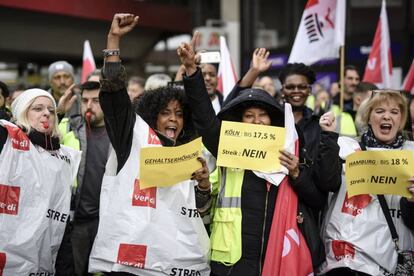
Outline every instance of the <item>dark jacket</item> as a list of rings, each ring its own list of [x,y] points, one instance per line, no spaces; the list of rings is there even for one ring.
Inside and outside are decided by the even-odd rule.
[[[409,202],[406,197],[405,199],[403,196],[400,201],[401,215],[406,226],[412,230],[414,231],[414,202]]]
[[[125,69],[120,62],[106,62],[102,71],[100,96],[100,102],[104,115],[106,129],[112,145],[116,153],[118,165],[117,172],[121,170],[128,158],[131,150],[133,134],[133,130],[136,118],[136,114],[133,108],[126,90],[126,74]],[[157,134],[163,146],[173,146],[171,140],[167,137],[158,133]],[[107,275],[133,275],[125,272],[112,272]],[[198,207],[200,205],[197,201],[201,199],[196,195],[196,203]],[[184,129],[186,126],[186,122],[184,122]]]
[[[216,275],[260,275],[263,264],[273,216],[278,188],[272,184],[267,190],[266,181],[258,177],[251,170],[245,170],[241,195],[242,227],[242,257],[234,266],[230,267],[215,262],[211,262],[212,273]],[[220,113],[216,116],[208,96],[200,69],[192,76],[184,78],[184,87],[193,112],[194,125],[203,139],[203,143],[213,155],[217,156],[218,145],[221,121],[226,120],[241,121],[241,111],[252,102],[267,110],[274,126],[284,126],[284,115],[283,108],[267,93],[259,89],[248,89],[242,91],[230,101],[226,101]],[[299,178],[291,183],[301,201],[305,201],[312,208],[319,209],[323,207],[326,195],[317,189],[309,175],[310,171],[303,167]]]

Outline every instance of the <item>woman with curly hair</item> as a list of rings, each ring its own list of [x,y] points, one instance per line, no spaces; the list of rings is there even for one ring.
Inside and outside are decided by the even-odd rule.
[[[183,90],[178,88],[166,86],[168,87],[162,87],[152,90],[145,91],[143,95],[133,101],[133,107],[136,113],[141,116],[142,119],[147,122],[152,129],[169,144],[178,145],[186,143],[192,140],[197,136],[191,118],[191,111],[189,107]],[[184,123],[182,130],[178,131],[174,126],[169,125],[164,128],[160,125],[159,119],[167,115],[165,111],[170,107],[177,105],[180,107]]]
[[[147,91],[132,106],[127,93],[125,68],[121,64],[119,53],[120,38],[134,28],[139,18],[131,14],[115,14],[108,36],[104,67],[102,71],[101,82],[100,104],[104,113],[107,132],[114,150],[109,157],[102,185],[99,228],[90,257],[89,272],[107,272],[111,275],[178,275],[178,274],[207,276],[211,272],[208,263],[209,239],[198,210],[210,200],[210,192],[209,171],[205,159],[198,157],[202,167],[194,172],[191,179],[166,187],[141,188],[139,171],[140,165],[140,149],[144,147],[157,146],[174,146],[185,143],[195,138],[195,134],[191,118],[183,91],[169,86]]]

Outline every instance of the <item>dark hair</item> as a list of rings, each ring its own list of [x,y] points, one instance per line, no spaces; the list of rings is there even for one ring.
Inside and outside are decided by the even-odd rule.
[[[356,71],[359,77],[360,75],[359,71],[357,67],[353,65],[346,65],[344,68],[344,76],[346,75],[347,71]]]
[[[166,86],[146,91],[139,97],[135,98],[133,102],[133,107],[137,114],[140,115],[143,120],[147,122],[150,127],[156,130],[156,126],[158,115],[161,111],[165,109],[171,101],[176,100],[179,102],[183,110],[184,119],[183,122],[183,129],[177,139],[177,144],[181,144],[189,142],[197,136],[192,120],[192,113],[183,90],[173,87]]]
[[[4,82],[0,81],[0,91],[4,98],[8,97],[9,95],[9,91],[8,87]]]
[[[279,74],[279,79],[282,84],[284,84],[287,77],[291,75],[301,75],[306,77],[310,85],[314,83],[316,79],[315,72],[308,66],[302,63],[289,63],[283,68]]]
[[[100,78],[101,74],[101,70],[100,69],[96,69],[94,70],[88,74],[86,79],[87,81],[93,76],[99,76]]]
[[[284,118],[282,117],[274,116],[275,112],[273,108],[267,104],[257,101],[246,101],[236,106],[235,110],[234,111],[234,116],[232,121],[241,122],[243,118],[243,114],[247,109],[252,108],[259,108],[266,111],[268,116],[271,120],[271,125],[274,126],[283,126],[284,124]]]
[[[369,91],[376,90],[379,88],[374,84],[370,82],[361,82],[356,85],[354,93],[365,93]]]
[[[411,104],[414,100],[414,96],[406,93],[407,100],[408,104],[407,102],[408,109],[407,112],[408,114],[406,124],[404,130],[404,131],[407,135],[410,140],[411,140],[414,138],[413,135],[412,123],[413,123],[411,118],[410,107]]]

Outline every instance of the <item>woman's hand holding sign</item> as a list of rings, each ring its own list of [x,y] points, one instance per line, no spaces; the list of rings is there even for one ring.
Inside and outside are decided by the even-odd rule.
[[[207,164],[204,158],[200,157],[197,158],[197,159],[202,165],[202,167],[194,172],[191,177],[192,180],[196,180],[198,183],[198,188],[203,191],[209,190],[211,186],[211,184],[209,180],[209,174],[210,176],[209,170],[207,166]]]

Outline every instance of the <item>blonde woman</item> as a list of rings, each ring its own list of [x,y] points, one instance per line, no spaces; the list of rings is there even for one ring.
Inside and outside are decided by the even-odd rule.
[[[344,169],[339,169],[337,173],[342,175],[342,180],[337,183],[330,183],[331,191],[335,193],[324,222],[323,236],[327,255],[326,261],[321,267],[321,273],[328,275],[392,275],[398,267],[402,266],[401,257],[398,259],[398,251],[405,251],[412,261],[414,246],[414,236],[407,226],[406,213],[414,210],[414,198],[405,198],[395,195],[379,195],[367,194],[348,197],[344,177]],[[359,150],[410,150],[414,152],[414,143],[403,138],[402,131],[407,118],[407,105],[405,97],[398,91],[388,90],[374,90],[369,99],[364,102],[360,108],[360,121],[366,130],[362,135],[359,141],[346,137],[340,137],[337,142],[340,146],[338,164],[343,163],[349,154]],[[336,124],[331,113],[325,113],[320,120],[321,129],[325,131],[334,131]],[[414,195],[414,176],[407,179],[407,189]],[[390,225],[394,225],[397,234],[393,234]],[[387,223],[388,212],[390,215],[392,223]],[[399,243],[393,243],[398,235]],[[328,166],[337,166],[334,161]],[[412,275],[412,264],[410,273],[405,275]],[[400,210],[406,214],[400,215]],[[388,206],[389,211],[383,206]]]
[[[28,89],[16,98],[12,105],[12,111],[15,124],[0,119],[0,263],[4,263],[3,275],[52,275],[55,271],[55,261],[69,217],[69,213],[71,193],[71,185],[77,172],[77,168],[80,160],[80,152],[69,149],[59,144],[59,135],[57,125],[56,103],[48,92],[40,89]]]

